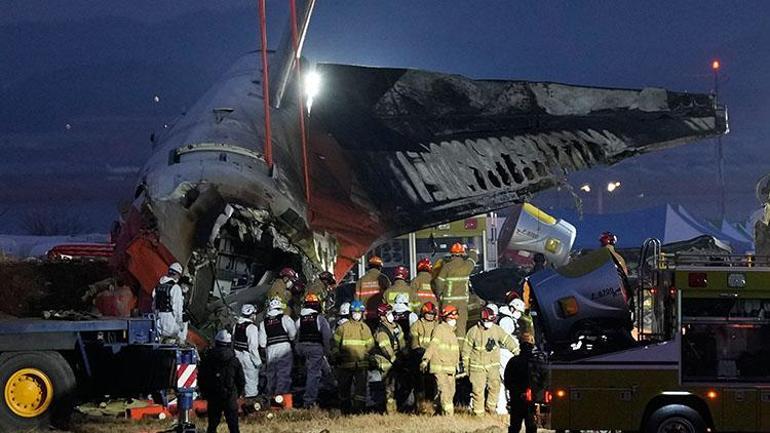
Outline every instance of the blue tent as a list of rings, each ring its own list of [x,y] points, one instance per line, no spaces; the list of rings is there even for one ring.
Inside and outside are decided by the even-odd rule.
[[[577,236],[573,249],[591,249],[597,247],[600,234],[605,231],[609,231],[618,236],[618,248],[632,248],[641,246],[646,238],[659,238],[664,244],[688,240],[704,235],[711,236],[727,244],[737,253],[742,253],[753,248],[751,242],[743,236],[717,229],[697,219],[681,206],[677,207],[668,204],[660,206],[620,213],[604,214],[585,214],[581,216],[573,209],[548,211],[554,216],[568,221],[577,228]]]

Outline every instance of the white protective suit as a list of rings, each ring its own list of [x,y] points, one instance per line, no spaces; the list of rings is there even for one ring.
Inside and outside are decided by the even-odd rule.
[[[158,308],[155,304],[155,299],[156,293],[154,289],[153,294],[153,310],[157,312],[156,324],[161,337],[162,338],[176,339],[178,343],[182,343],[186,341],[187,333],[187,323],[183,321],[183,309],[184,299],[181,286],[174,279],[167,276],[162,276],[158,284],[175,283],[171,289],[170,293],[172,312],[158,312]]]
[[[502,306],[499,311],[499,326],[508,334],[513,336],[517,326],[516,321],[512,316],[512,309],[508,306]],[[499,415],[504,415],[508,413],[507,407],[508,399],[505,387],[501,387],[498,397],[496,411]],[[513,358],[513,354],[505,348],[500,347],[500,373],[501,379],[504,384],[504,372],[507,364],[510,359]]]
[[[267,384],[266,391],[269,396],[280,395],[289,393],[291,388],[291,374],[293,363],[293,354],[290,342],[281,342],[268,345],[268,333],[266,327],[266,322],[271,318],[281,316],[281,323],[283,330],[286,334],[289,341],[294,341],[296,336],[296,328],[293,320],[281,310],[277,310],[273,309],[268,311],[266,318],[259,326],[259,346],[265,349],[266,353],[266,376]]]
[[[332,336],[330,326],[326,318],[313,309],[303,308],[300,313],[300,317],[295,324],[298,331],[297,336],[297,354],[305,359],[306,375],[305,391],[303,401],[305,407],[313,406],[316,402],[322,378],[324,376],[328,379],[331,375],[331,369],[328,362],[328,358]],[[314,314],[318,314],[315,323],[315,329],[318,333],[311,333],[311,335],[303,335],[302,322],[302,317],[308,316]],[[308,341],[320,336],[320,341]]]
[[[247,327],[245,331],[248,343],[248,350],[239,350],[236,346],[235,351],[236,358],[240,361],[244,372],[245,380],[245,397],[249,398],[257,396],[258,392],[259,378],[259,372],[262,362],[259,353],[259,327],[249,319],[244,317],[239,317],[236,327],[241,324],[246,323],[252,323]],[[236,333],[234,329],[233,337]]]

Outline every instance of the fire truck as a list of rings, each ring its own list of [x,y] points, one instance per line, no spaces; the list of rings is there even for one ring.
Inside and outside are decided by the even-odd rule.
[[[719,431],[742,432],[770,432],[770,259],[752,256],[662,253],[660,241],[649,239],[641,248],[636,285],[631,286],[603,248],[556,271],[534,275],[526,282],[544,350],[550,357],[542,366],[547,373],[545,388],[540,394],[540,419],[544,427],[558,431],[580,431],[593,430],[690,433]]]

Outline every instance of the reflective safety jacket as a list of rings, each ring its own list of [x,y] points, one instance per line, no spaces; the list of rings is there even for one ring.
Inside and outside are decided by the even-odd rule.
[[[428,363],[430,373],[437,374],[443,373],[450,374],[456,373],[460,359],[460,351],[458,341],[453,327],[446,323],[440,323],[435,327],[428,347],[422,359],[423,363]]]
[[[418,305],[413,306],[413,311],[418,312],[424,303],[431,302],[438,306],[437,298],[433,290],[431,273],[424,271],[418,272],[417,276],[411,281],[411,285],[412,289],[416,295]]]
[[[500,365],[500,347],[503,347],[509,351],[516,357],[519,353],[519,344],[517,340],[506,332],[498,325],[494,324],[488,329],[484,328],[480,322],[467,332],[464,345],[462,352],[463,364],[468,371],[487,371],[490,369],[498,369]]]
[[[381,323],[378,327],[374,334],[375,346],[372,352],[374,364],[378,370],[384,373],[388,372],[398,357],[406,353],[406,343],[403,332],[397,324],[385,323]]]
[[[375,313],[378,306],[382,299],[382,294],[390,285],[389,279],[376,268],[371,268],[356,282],[355,293],[354,295],[355,299],[362,301],[366,307],[367,312],[370,316]]]
[[[410,329],[411,341],[410,349],[414,350],[419,349],[427,350],[433,335],[433,333],[438,324],[437,320],[428,321],[423,318],[421,318],[413,324]]]
[[[408,296],[409,301],[408,303],[411,310],[414,311],[414,304],[417,300],[417,297],[410,285],[403,280],[397,279],[383,294],[383,298],[384,302],[395,306],[396,297],[400,294],[404,294]]]
[[[267,299],[268,301],[277,297],[281,298],[287,306],[291,298],[291,293],[287,287],[285,281],[281,278],[277,278],[273,283],[267,293]]]
[[[475,250],[471,250],[467,257],[454,256],[449,260],[443,263],[435,281],[436,292],[442,304],[461,302],[468,302],[469,294],[469,277],[473,270],[478,259],[478,254]]]
[[[374,340],[371,332],[368,326],[362,321],[350,320],[338,326],[333,335],[333,341],[331,349],[332,356],[336,361],[337,366],[344,369],[365,368],[368,366],[368,355],[374,346]]]

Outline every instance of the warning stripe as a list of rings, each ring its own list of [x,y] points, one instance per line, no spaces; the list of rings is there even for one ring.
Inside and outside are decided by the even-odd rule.
[[[177,367],[177,388],[191,388],[197,385],[197,364],[179,364]]]

